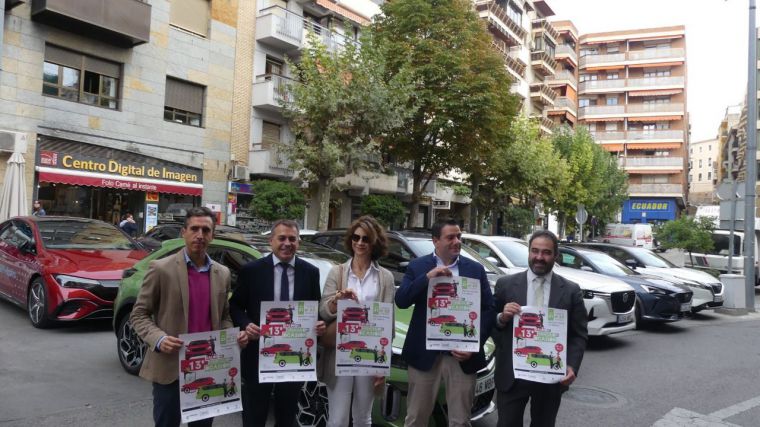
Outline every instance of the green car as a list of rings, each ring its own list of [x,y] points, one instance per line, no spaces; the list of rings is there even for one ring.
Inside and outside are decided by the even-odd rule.
[[[535,353],[527,355],[526,361],[531,367],[535,368],[540,365],[542,366],[546,366],[559,370],[562,366],[562,362],[557,360],[552,356],[544,354],[536,354]]]
[[[297,351],[282,351],[277,353],[274,359],[274,363],[280,366],[280,367],[284,367],[288,364],[297,364],[303,366],[309,366],[311,363],[311,357],[306,355],[307,354]]]
[[[382,363],[385,360],[378,360],[378,353],[376,350],[367,348],[353,348],[350,354],[350,358],[354,360],[358,363],[364,360],[369,360],[369,361]]]
[[[129,321],[130,314],[150,262],[173,254],[185,247],[183,239],[164,240],[161,247],[124,273],[114,305],[113,325],[117,340],[117,353],[123,369],[134,375],[138,375],[147,347],[133,330]],[[413,309],[395,309],[396,334],[392,344],[391,372],[382,395],[374,403],[373,424],[381,426],[402,426],[405,417],[406,397],[408,389],[407,366],[401,356],[401,352]],[[210,244],[208,252],[212,259],[230,268],[234,287],[239,269],[248,262],[257,259],[270,250],[265,236],[243,241],[229,237],[217,236]],[[323,383],[309,382],[304,385],[298,404],[299,409],[298,420],[300,426],[325,426],[327,417],[327,392]],[[473,419],[479,418],[493,411],[494,376],[493,344],[490,339],[486,344],[487,366],[477,373],[476,392],[472,413]],[[320,269],[321,286],[323,286],[329,271],[333,266],[348,260],[348,256],[336,250],[308,242],[301,242],[297,255]],[[447,422],[445,412],[445,395],[442,388],[436,402],[431,425],[446,426]]]
[[[446,322],[441,325],[440,330],[441,333],[448,337],[452,335],[457,335],[462,336],[473,337],[475,334],[475,328],[462,323],[456,322]]]
[[[225,397],[225,388],[223,384],[213,384],[209,385],[203,386],[197,390],[196,397],[204,402],[208,401],[212,397]]]

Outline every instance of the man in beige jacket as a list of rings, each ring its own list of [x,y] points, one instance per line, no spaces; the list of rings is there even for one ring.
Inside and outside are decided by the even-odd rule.
[[[135,331],[146,342],[148,350],[140,372],[141,377],[153,382],[153,416],[156,427],[178,427],[181,421],[178,377],[179,373],[178,353],[184,343],[178,338],[179,334],[210,331],[232,327],[227,296],[230,289],[230,273],[226,267],[211,260],[206,251],[213,237],[214,227],[214,215],[208,208],[202,207],[188,210],[182,232],[186,247],[174,255],[152,262],[144,280],[130,319]],[[247,334],[242,330],[238,336],[239,346],[246,347],[248,340]],[[190,426],[211,426],[213,418],[190,423]]]

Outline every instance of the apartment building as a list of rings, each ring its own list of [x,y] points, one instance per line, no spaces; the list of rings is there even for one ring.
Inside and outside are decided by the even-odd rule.
[[[548,82],[549,86],[556,92],[557,96],[553,105],[548,108],[548,116],[552,121],[554,127],[564,125],[575,127],[578,115],[577,109],[578,105],[578,31],[571,21],[555,21],[551,22],[558,33],[558,43],[555,54],[557,65],[555,74]]]
[[[620,165],[629,175],[629,199],[622,205],[622,221],[626,223],[665,221],[675,219],[678,212],[685,207],[687,190],[686,167],[688,135],[688,116],[686,112],[687,72],[685,26],[666,27],[598,33],[581,35],[579,41],[579,100],[578,117],[580,124],[587,127],[598,143],[617,156]]]
[[[1,49],[0,96],[0,181],[10,152],[19,152],[24,157],[28,199],[39,199],[48,214],[79,216],[117,222],[124,213],[131,212],[143,230],[161,220],[172,219],[191,205],[209,205],[219,212],[226,205],[230,152],[233,87],[239,4],[222,0],[152,1],[124,0],[70,0],[20,1],[5,1]]]
[[[718,168],[720,152],[719,148],[720,144],[720,138],[713,138],[708,140],[698,141],[693,141],[689,143],[689,150],[688,177],[689,187],[688,200],[689,204],[697,206],[704,205],[711,205],[718,202],[715,192],[718,181]]]
[[[740,104],[727,107],[718,129],[719,151],[717,170],[718,184],[724,181],[730,180],[738,170],[738,165],[734,163],[738,149],[737,128],[741,114],[743,104]]]

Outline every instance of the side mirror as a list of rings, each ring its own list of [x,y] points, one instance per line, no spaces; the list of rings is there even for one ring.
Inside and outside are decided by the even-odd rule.
[[[489,257],[484,258],[495,265],[499,265],[501,263],[496,258],[492,256],[487,256]]]
[[[588,266],[585,265],[580,267],[580,270],[590,272],[594,272],[592,268],[589,266]]]
[[[397,265],[399,266],[399,271],[405,273],[407,266],[408,268],[409,262],[407,261],[403,261],[405,262],[401,262]]]
[[[36,246],[35,242],[32,238],[31,240],[28,240],[19,247],[20,250],[25,253],[29,253],[36,254]]]
[[[636,269],[636,268],[638,265],[637,261],[634,259],[626,259],[625,261],[625,265],[632,269]]]

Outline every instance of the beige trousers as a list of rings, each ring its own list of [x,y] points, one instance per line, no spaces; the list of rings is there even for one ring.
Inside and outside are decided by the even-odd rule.
[[[408,427],[427,427],[429,422],[442,380],[445,387],[449,426],[470,426],[470,415],[473,402],[476,379],[476,374],[465,374],[456,359],[449,355],[440,354],[436,358],[434,365],[429,371],[421,371],[409,366],[408,371],[408,380],[407,413],[404,424]]]

